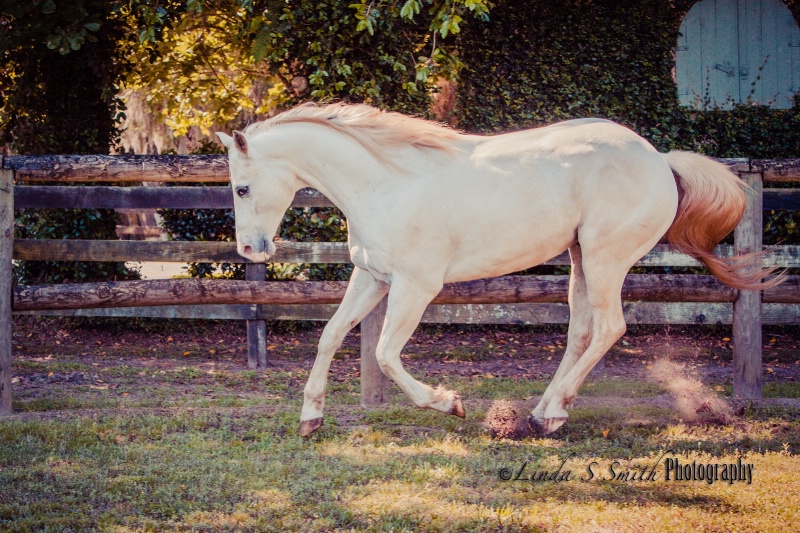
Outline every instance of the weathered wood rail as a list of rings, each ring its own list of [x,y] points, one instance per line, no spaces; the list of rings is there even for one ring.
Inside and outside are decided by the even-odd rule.
[[[188,318],[238,319],[248,320],[248,364],[252,369],[266,366],[266,319],[328,320],[344,293],[344,282],[266,282],[264,265],[246,264],[246,281],[186,279],[11,287],[11,260],[38,260],[220,262],[244,263],[233,243],[52,240],[13,240],[13,208],[100,208],[123,209],[179,208],[232,208],[231,188],[219,185],[228,181],[226,156],[46,156],[42,157],[7,157],[0,161],[0,288],[0,303],[0,412],[11,411],[11,312],[21,313]],[[622,289],[628,323],[734,324],[734,393],[743,397],[761,396],[761,324],[800,324],[800,276],[790,276],[785,284],[763,293],[731,290],[709,275],[631,274]],[[510,276],[445,286],[424,315],[424,322],[519,324],[568,323],[567,276]],[[762,210],[800,210],[800,189],[763,189],[763,183],[800,183],[800,160],[767,161],[735,159],[723,160],[751,186],[749,207],[735,234],[735,245],[718,247],[717,254],[727,256],[761,249]],[[362,403],[373,404],[384,400],[386,383],[373,358],[382,316],[381,305],[362,323]],[[280,243],[273,261],[293,263],[348,263],[350,255],[344,243]],[[700,266],[695,260],[659,244],[636,265],[654,267]],[[777,246],[765,259],[765,264],[800,269],[800,246]],[[332,204],[315,190],[300,191],[292,205],[300,207],[326,207]],[[94,185],[98,182],[138,182],[203,183],[208,186],[179,186],[163,187]],[[569,265],[569,257],[565,254],[546,262],[551,265]],[[64,187],[76,183],[88,186]]]

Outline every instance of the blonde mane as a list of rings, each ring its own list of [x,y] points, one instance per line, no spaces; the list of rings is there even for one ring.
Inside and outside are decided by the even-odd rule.
[[[461,135],[457,131],[440,124],[418,118],[409,117],[399,113],[382,111],[366,104],[332,104],[321,106],[311,103],[303,104],[269,119],[249,125],[243,133],[256,134],[273,127],[293,123],[307,123],[325,126],[353,139],[363,146],[380,160],[388,161],[387,149],[411,146],[418,148],[452,152]]]

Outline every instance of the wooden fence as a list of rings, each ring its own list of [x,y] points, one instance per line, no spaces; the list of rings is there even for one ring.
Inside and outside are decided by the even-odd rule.
[[[231,242],[157,242],[58,240],[13,240],[13,208],[108,208],[117,209],[192,208],[231,208],[233,201],[229,186],[213,185],[229,181],[226,156],[19,156],[0,159],[0,294],[5,295],[0,301],[0,412],[11,412],[11,313],[23,313],[184,318],[241,319],[248,323],[248,367],[263,368],[267,365],[266,319],[328,320],[344,294],[345,282],[266,282],[264,265],[246,264],[246,281],[185,279],[12,287],[11,260],[227,262],[244,263]],[[745,397],[761,397],[761,324],[800,324],[800,276],[790,276],[785,284],[765,292],[737,291],[720,284],[714,277],[698,275],[630,274],[622,291],[628,324],[734,324],[734,395]],[[424,314],[423,322],[489,324],[568,324],[567,276],[511,276],[447,285]],[[763,183],[800,182],[800,160],[764,161],[737,159],[724,161],[750,185],[748,210],[735,233],[735,245],[718,247],[718,254],[725,256],[759,250],[762,246],[762,211],[800,209],[800,189],[763,189]],[[374,353],[386,300],[362,323],[362,403],[370,405],[384,401],[386,382],[375,362]],[[272,261],[292,263],[347,263],[350,255],[344,243],[281,243]],[[663,267],[700,266],[695,260],[659,244],[636,265]],[[800,246],[779,246],[766,258],[766,264],[800,268]],[[98,186],[94,182],[184,182],[206,182],[206,187]],[[327,198],[310,189],[298,192],[293,207],[331,207]],[[569,265],[568,255],[564,254],[545,264]],[[84,183],[86,187],[66,187],[58,184]]]

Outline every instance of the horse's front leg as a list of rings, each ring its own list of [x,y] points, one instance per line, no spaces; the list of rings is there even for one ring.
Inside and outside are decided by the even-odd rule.
[[[400,356],[403,348],[418,325],[427,306],[442,288],[441,283],[432,283],[426,284],[420,280],[412,281],[397,277],[393,279],[389,295],[385,320],[376,350],[376,359],[382,371],[390,378],[396,382],[417,407],[434,409],[461,417],[465,416],[460,396],[454,392],[441,388],[434,389],[414,379],[403,367]]]
[[[304,390],[304,401],[301,417],[300,436],[306,436],[317,430],[322,424],[327,378],[332,358],[347,334],[354,326],[361,322],[386,294],[389,286],[375,279],[371,274],[359,268],[355,267],[341,305],[323,330],[319,343],[317,356]]]

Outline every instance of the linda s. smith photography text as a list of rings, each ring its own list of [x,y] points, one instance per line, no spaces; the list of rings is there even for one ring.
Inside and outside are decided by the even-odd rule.
[[[502,481],[542,482],[597,481],[638,482],[686,482],[701,481],[710,485],[719,482],[731,484],[739,483],[752,484],[754,464],[743,462],[741,457],[733,463],[721,463],[690,461],[676,457],[674,450],[663,451],[653,462],[641,466],[625,467],[617,460],[602,464],[596,460],[581,465],[574,458],[576,454],[569,455],[554,469],[541,468],[538,464],[526,461],[515,468],[502,467],[497,474]]]

